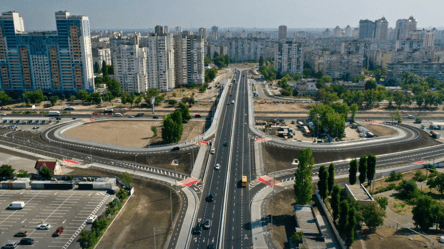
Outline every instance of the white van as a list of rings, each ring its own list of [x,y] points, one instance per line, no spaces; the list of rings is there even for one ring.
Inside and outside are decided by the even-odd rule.
[[[123,115],[121,113],[117,113],[116,112],[115,117],[122,117]]]
[[[16,202],[12,202],[8,207],[8,209],[23,209],[25,206],[25,202],[21,201],[14,201]]]
[[[87,224],[91,224],[96,220],[98,216],[96,215],[90,215],[87,220],[86,222]]]

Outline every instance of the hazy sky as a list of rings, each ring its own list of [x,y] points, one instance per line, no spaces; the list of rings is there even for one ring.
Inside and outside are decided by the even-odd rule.
[[[55,21],[54,12],[60,10],[66,10],[75,15],[85,15],[89,16],[92,29],[140,29],[153,28],[156,24],[167,25],[171,28],[177,26],[198,28],[216,25],[220,27],[275,28],[283,24],[291,28],[333,28],[337,25],[344,29],[347,25],[357,27],[360,19],[366,19],[375,20],[385,16],[389,22],[389,26],[394,27],[397,19],[403,19],[413,15],[418,21],[418,27],[444,27],[444,17],[442,13],[444,6],[444,0],[227,0],[223,1],[207,0],[69,0],[0,0],[0,12],[15,10],[24,18],[26,30],[55,30]]]

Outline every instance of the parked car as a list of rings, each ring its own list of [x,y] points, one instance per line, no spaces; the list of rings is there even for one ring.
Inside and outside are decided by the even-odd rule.
[[[122,117],[123,115],[121,113],[117,113],[116,112],[115,117]]]
[[[51,226],[50,224],[43,223],[45,224],[39,224],[36,228],[36,229],[41,230],[47,230],[52,227]]]
[[[158,119],[160,117],[156,116],[151,117],[154,119]]]
[[[53,232],[53,236],[58,236],[62,234],[64,230],[64,227],[58,227],[54,233]]]
[[[23,238],[20,240],[20,244],[23,245],[32,245],[34,243],[34,239],[30,238]]]
[[[18,232],[13,236],[18,237],[26,237],[28,235],[27,232],[28,231],[22,231]]]
[[[134,118],[134,116],[130,115],[129,114],[128,118]]]
[[[18,245],[18,243],[16,242],[10,242],[6,243],[6,244],[2,246],[2,249],[12,249],[17,247]]]
[[[138,115],[137,113],[135,117],[140,117],[144,116],[144,113],[138,113]]]
[[[87,224],[91,224],[97,219],[97,215],[90,215],[87,220],[86,222]]]
[[[173,148],[172,147],[172,151],[179,151],[180,149],[181,148],[177,146]]]
[[[7,116],[7,114],[3,113],[1,113],[0,116]]]
[[[195,114],[195,118],[200,118],[203,117],[199,114]]]
[[[112,195],[116,193],[116,191],[112,189],[108,189],[107,192],[108,194]]]

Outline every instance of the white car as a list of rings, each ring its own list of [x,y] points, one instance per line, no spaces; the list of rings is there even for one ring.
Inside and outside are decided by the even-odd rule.
[[[36,228],[40,230],[49,230],[50,227],[51,229],[51,225],[47,224],[41,224],[36,227]]]
[[[215,169],[218,170],[220,169],[220,164],[216,164]]]
[[[211,149],[211,154],[215,154],[215,149],[213,149],[215,148]]]
[[[121,113],[117,113],[116,112],[115,117],[122,117],[123,115]]]
[[[1,113],[0,116],[7,116],[7,114],[3,113]]]
[[[97,219],[97,215],[90,215],[87,220],[86,222],[87,224],[91,224]]]

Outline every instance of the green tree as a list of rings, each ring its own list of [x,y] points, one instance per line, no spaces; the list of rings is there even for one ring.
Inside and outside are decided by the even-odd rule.
[[[34,91],[25,91],[22,95],[23,99],[27,105],[28,104],[31,103],[35,105],[37,103],[41,103],[44,99],[45,101],[46,97],[43,93],[41,89],[38,89]]]
[[[50,179],[53,178],[53,171],[45,166],[43,166],[45,165],[41,166],[39,173],[39,175],[46,179]]]
[[[397,107],[401,107],[401,105],[405,103],[406,99],[406,97],[405,93],[401,92],[396,92],[394,95],[394,99],[395,103],[399,106]]]
[[[355,184],[357,180],[358,162],[356,159],[350,161],[349,176],[349,182],[351,185]]]
[[[21,169],[20,171],[19,169],[19,172],[16,176],[20,178],[28,178],[29,176],[28,172],[25,170]]]
[[[367,175],[368,185],[370,186],[375,175],[376,170],[376,166],[377,158],[373,154],[369,154],[368,158],[367,159]]]
[[[381,78],[384,77],[384,73],[380,70],[382,69],[377,69],[375,70],[374,71],[374,77],[376,81],[376,82],[380,82]]]
[[[204,57],[204,62],[205,66],[208,66],[210,64],[211,60],[209,57]]]
[[[417,197],[419,193],[418,191],[417,184],[412,180],[408,181],[404,180],[397,186],[396,190],[397,189],[401,198],[411,199]]]
[[[328,193],[330,194],[332,190],[334,185],[335,185],[335,166],[332,162],[329,166],[328,171],[328,179],[327,183],[328,189]]]
[[[393,119],[398,121],[398,123],[401,123],[402,121],[402,116],[401,112],[397,109],[394,114],[390,115],[392,118]]]
[[[111,95],[116,96],[114,97],[120,96],[121,90],[121,85],[118,81],[114,79],[109,77],[105,77],[105,85],[106,83],[108,90],[113,94]]]
[[[133,178],[132,174],[125,172],[123,173],[122,173],[121,177],[120,177],[123,182],[128,185],[132,183],[133,183]]]
[[[182,121],[182,115],[180,110],[176,109],[174,112],[164,117],[164,119],[162,131],[162,138],[165,144],[166,143],[179,142],[183,133],[183,129],[184,129]]]
[[[71,103],[75,102],[73,101],[76,100],[76,96],[74,95],[70,95],[69,99],[71,102]]]
[[[97,61],[96,63],[95,61],[94,66],[94,73],[98,74],[99,73],[101,72],[100,67]]]
[[[100,104],[102,99],[102,97],[100,93],[101,92],[94,92],[90,94],[89,97],[89,101],[94,102],[92,103]]]
[[[91,233],[91,232],[86,230],[82,230],[81,234],[79,239],[80,245],[82,248],[89,248],[94,245],[94,242],[96,239],[95,233]]]
[[[413,218],[415,225],[420,227],[421,231],[428,231],[430,227],[432,227],[436,220],[434,219],[436,214],[434,211],[435,211],[435,207],[437,206],[437,202],[430,196],[426,195],[422,195],[417,198],[416,202],[416,206],[412,209]]]
[[[157,127],[155,126],[151,126],[151,130],[153,133],[155,138],[156,136],[157,138],[158,132]]]
[[[82,100],[82,104],[83,103],[89,99],[89,93],[84,90],[80,90],[77,94],[77,99],[78,99]]]
[[[104,61],[102,61],[102,69],[103,77],[107,77],[108,75],[108,70],[107,63]]]
[[[182,115],[182,116],[184,122],[190,120],[191,118],[190,112],[189,111],[189,107],[184,103],[182,101],[179,105],[179,109]]]
[[[325,166],[323,165],[322,164],[319,170],[319,180],[317,184],[319,192],[319,194],[321,197],[321,198],[325,200],[325,199],[328,195],[328,181],[327,183],[328,177],[328,172]]]
[[[339,217],[338,226],[341,232],[345,232],[348,225],[348,221],[349,205],[347,200],[342,200],[340,204],[340,213]]]
[[[371,80],[367,80],[365,84],[365,90],[376,90],[377,86],[377,85],[376,81],[369,79]]]
[[[130,104],[131,109],[133,104],[134,104],[136,97],[134,92],[131,93],[126,96],[126,99],[129,104],[130,102]]]
[[[7,103],[13,99],[4,91],[0,91],[0,104],[2,104],[2,105]]]
[[[55,106],[57,102],[59,99],[59,97],[57,96],[51,96],[49,99],[50,102],[52,106]]]
[[[350,248],[354,241],[355,232],[356,222],[357,224],[356,218],[357,214],[356,213],[356,209],[352,206],[350,206],[348,216],[348,223],[346,229],[346,238],[345,243],[348,248]]]
[[[264,61],[262,54],[259,59],[259,67],[263,65]]]
[[[304,68],[303,71],[303,76],[304,78],[308,78],[312,77],[312,70],[309,68]]]
[[[434,179],[430,179],[427,183],[427,185],[431,188],[436,188],[443,196],[444,188],[444,173],[439,173]]]
[[[359,178],[360,184],[362,184],[364,183],[366,179],[367,167],[367,157],[364,155],[360,157],[359,162],[359,171],[360,173]]]
[[[388,205],[388,198],[384,196],[382,197],[376,197],[375,199],[383,210],[387,210],[386,209]]]
[[[303,241],[303,232],[295,232],[291,237],[292,242],[295,243],[302,243]]]
[[[330,203],[332,210],[333,221],[334,221],[335,223],[339,216],[340,198],[340,192],[341,190],[339,186],[335,184],[332,191]]]
[[[352,113],[351,120],[352,122],[356,122],[355,121],[356,112],[358,111],[358,106],[355,102],[353,105],[352,103],[350,110],[351,108]]]
[[[0,167],[0,176],[5,177],[10,177],[13,173],[16,170],[14,169],[13,169],[11,165],[7,165],[5,164]]]
[[[300,151],[298,156],[299,164],[297,170],[296,168],[295,177],[294,191],[295,195],[296,203],[300,205],[304,205],[310,203],[312,198],[313,193],[312,172],[314,161],[311,148],[305,148]]]
[[[384,219],[386,215],[385,211],[375,202],[369,202],[363,205],[361,213],[363,220],[369,229],[373,230],[377,227],[383,224]]]
[[[140,95],[136,97],[135,100],[135,104],[139,106],[139,105],[142,101],[142,95]],[[177,101],[176,102],[177,104]]]

